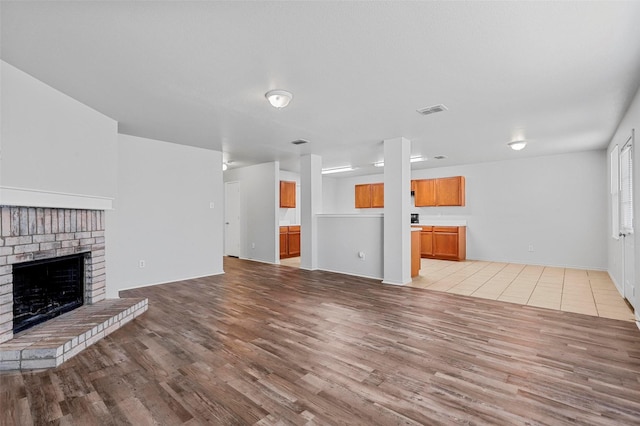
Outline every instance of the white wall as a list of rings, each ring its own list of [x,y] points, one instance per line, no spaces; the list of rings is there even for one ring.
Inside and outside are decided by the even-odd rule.
[[[384,209],[380,208],[355,209],[355,192],[354,185],[358,184],[375,183],[380,183],[384,182],[384,178],[383,169],[381,169],[379,174],[354,177],[347,177],[343,178],[323,176],[323,184],[324,200],[323,198],[324,213],[358,213],[362,214],[383,213]]]
[[[1,62],[1,103],[2,117],[0,171],[1,204],[17,204],[37,206],[81,208],[109,208],[112,200],[116,195],[117,122],[30,76],[5,62]],[[84,197],[74,197],[65,195],[79,195]]]
[[[224,182],[240,182],[241,239],[240,246],[240,258],[256,260],[272,263],[279,263],[279,221],[278,217],[279,209],[279,185],[280,175],[278,161],[228,170],[224,172]]]
[[[629,108],[611,140],[607,153],[616,145],[621,149],[631,134],[633,128],[635,131],[635,137],[633,153],[634,174],[633,178],[634,220],[635,231],[634,235],[635,255],[635,275],[636,295],[635,300],[630,300],[636,309],[636,317],[640,322],[640,283],[640,233],[638,229],[638,219],[640,215],[640,89],[636,94]],[[611,204],[608,190],[603,199],[608,210],[607,221],[607,270],[622,294],[623,276],[622,247],[623,239],[615,240],[611,235]],[[606,181],[609,185],[609,158],[608,154],[604,160],[607,168]]]
[[[322,213],[339,213],[341,212],[340,208],[337,204],[337,193],[344,186],[341,184],[341,180],[327,175],[322,177]]]
[[[222,273],[223,239],[223,216],[222,153],[208,150],[126,135],[118,135],[118,195],[114,210],[108,211],[106,229],[107,297],[117,297],[118,291],[123,289]],[[145,260],[145,268],[139,268],[139,260]],[[215,208],[209,208],[212,201]]]
[[[362,215],[332,215],[320,214],[318,218],[318,269],[378,279],[383,279],[383,218],[382,214]],[[364,253],[364,259],[357,256],[360,252]]]
[[[281,225],[300,225],[301,221],[300,214],[301,191],[300,182],[300,175],[297,173],[280,170],[279,180],[288,181],[296,181],[296,208],[279,208],[279,221]]]
[[[569,154],[412,171],[412,179],[416,179],[462,175],[466,177],[466,207],[411,207],[412,212],[420,213],[422,221],[429,216],[467,220],[467,259],[598,269],[607,269],[606,237],[608,233],[607,206],[602,201],[607,195],[605,151],[590,151]],[[340,212],[354,212],[354,184],[382,181],[381,175],[340,179],[340,184],[335,190],[334,208]],[[528,251],[529,244],[534,246],[533,253]],[[375,212],[379,209],[366,209]]]

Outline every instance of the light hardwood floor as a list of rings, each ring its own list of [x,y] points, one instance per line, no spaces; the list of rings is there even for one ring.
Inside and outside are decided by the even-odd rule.
[[[45,372],[0,373],[0,425],[58,424],[93,425],[236,425],[245,424],[268,425],[432,425],[471,424],[502,425],[628,425],[640,423],[640,331],[630,322],[414,288],[382,285],[379,281],[319,271],[311,271],[228,258],[223,262],[226,274],[126,291],[120,296],[149,298],[149,311],[57,368]]]

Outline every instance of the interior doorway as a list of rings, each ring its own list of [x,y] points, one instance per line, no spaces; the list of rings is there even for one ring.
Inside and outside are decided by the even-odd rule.
[[[240,257],[240,239],[241,241],[240,228],[241,211],[240,204],[240,182],[225,182],[225,218],[224,239],[225,255],[236,257]]]

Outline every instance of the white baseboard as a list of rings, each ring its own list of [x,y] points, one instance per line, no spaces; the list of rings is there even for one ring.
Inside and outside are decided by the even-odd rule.
[[[166,281],[151,283],[145,284],[124,288],[118,290],[118,294],[123,291],[136,289],[153,286],[172,283],[180,281],[184,281],[188,280],[208,277],[213,276],[221,275],[225,273],[224,271],[216,272],[217,273],[195,276],[180,278],[178,278]],[[116,297],[119,298],[119,295]]]

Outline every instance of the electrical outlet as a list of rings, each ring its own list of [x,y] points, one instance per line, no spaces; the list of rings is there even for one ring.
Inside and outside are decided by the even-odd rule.
[[[251,243],[251,248],[254,249],[255,249],[256,246],[254,242]]]
[[[144,268],[145,266],[145,260],[139,260],[139,265],[138,263],[139,268]]]
[[[528,251],[530,252],[534,252],[534,247],[531,243],[528,247]]]
[[[360,260],[364,261],[366,257],[365,253],[363,251],[359,251],[361,252],[358,252],[358,256],[360,259]]]
[[[214,202],[210,202],[209,207],[210,209],[214,209]]]

